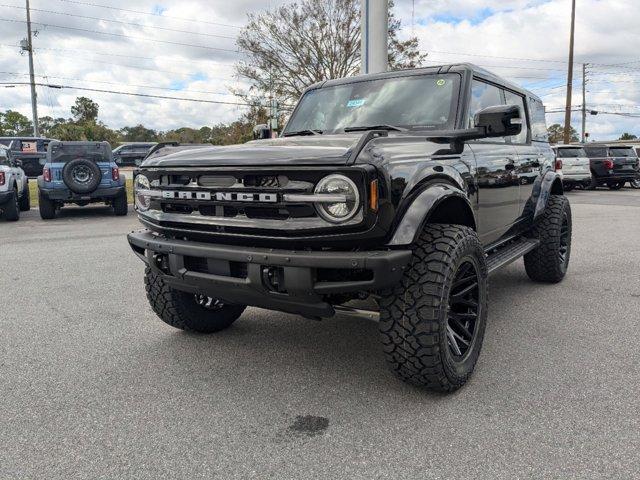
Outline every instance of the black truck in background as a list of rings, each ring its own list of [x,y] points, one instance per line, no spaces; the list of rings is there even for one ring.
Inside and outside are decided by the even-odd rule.
[[[404,381],[449,393],[465,384],[473,371],[482,346],[488,314],[488,275],[523,256],[527,275],[535,281],[553,283],[563,280],[570,261],[572,222],[571,212],[548,140],[543,103],[535,95],[474,65],[458,64],[332,80],[308,87],[280,136],[227,147],[158,146],[139,167],[134,181],[136,210],[145,229],[127,236],[134,253],[146,264],[144,282],[151,307],[163,321],[179,329],[210,333],[229,327],[249,305],[320,319],[344,313],[378,317],[383,352],[392,370]],[[531,183],[521,181],[534,172]]]
[[[601,144],[585,144],[584,148],[590,160],[590,166],[592,174],[592,179],[591,188],[606,185],[612,190],[620,190],[628,181],[635,188],[639,188],[640,174],[640,167],[638,155],[635,148],[633,146],[614,144],[609,145]]]
[[[8,148],[11,152],[12,158],[20,161],[25,174],[29,177],[36,177],[42,174],[44,164],[46,160],[46,154],[48,145],[51,139],[42,137],[0,137],[0,143]]]

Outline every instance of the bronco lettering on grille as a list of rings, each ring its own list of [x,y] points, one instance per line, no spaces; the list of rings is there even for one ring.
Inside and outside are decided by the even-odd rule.
[[[162,199],[170,199],[191,200],[228,202],[232,201],[241,202],[251,202],[274,203],[278,203],[278,197],[276,193],[272,193],[220,192],[192,191],[174,191],[164,190],[162,193]]]

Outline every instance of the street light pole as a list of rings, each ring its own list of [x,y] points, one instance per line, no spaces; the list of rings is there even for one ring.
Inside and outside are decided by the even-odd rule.
[[[33,133],[35,137],[39,136],[38,114],[37,109],[37,96],[35,82],[33,58],[33,53],[32,34],[30,12],[30,4],[29,0],[26,0],[27,33],[27,38],[26,45],[24,42],[22,48],[28,52],[30,78],[33,124]]]
[[[366,74],[383,72],[388,70],[388,0],[361,0],[361,73]]]
[[[574,56],[575,19],[576,7],[576,1],[572,0],[571,27],[570,37],[569,60],[568,70],[567,87],[566,109],[565,114],[564,137],[564,144],[571,144],[571,121],[572,99],[573,70]]]

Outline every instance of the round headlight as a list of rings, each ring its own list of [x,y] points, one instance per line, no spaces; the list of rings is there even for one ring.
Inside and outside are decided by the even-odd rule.
[[[151,202],[151,198],[148,194],[150,187],[150,183],[147,177],[140,174],[135,177],[134,186],[135,204],[138,210],[143,211],[149,210]]]
[[[352,218],[357,212],[359,208],[359,192],[354,182],[345,176],[336,174],[325,177],[317,184],[314,194],[327,194],[344,196],[345,200],[344,202],[329,203],[319,202],[315,204],[316,209],[321,217],[328,221],[335,223],[344,222]]]

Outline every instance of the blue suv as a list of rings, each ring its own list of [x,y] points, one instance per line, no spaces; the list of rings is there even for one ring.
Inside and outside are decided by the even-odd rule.
[[[120,172],[114,161],[112,151],[108,142],[71,142],[53,141],[48,145],[46,161],[42,176],[38,176],[39,202],[39,211],[43,220],[55,218],[56,210],[65,204],[72,203],[82,206],[92,203],[98,203],[102,202],[112,206],[116,215],[127,215],[128,211],[125,178]]]

